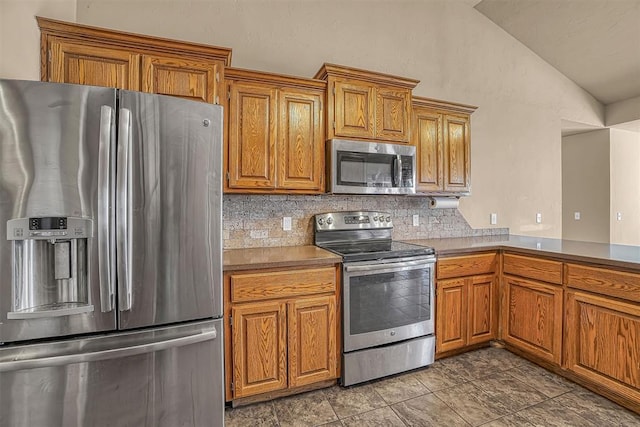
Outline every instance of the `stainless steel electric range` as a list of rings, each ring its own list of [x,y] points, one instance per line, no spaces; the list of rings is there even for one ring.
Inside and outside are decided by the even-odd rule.
[[[434,323],[434,282],[435,252],[433,248],[392,241],[393,224],[390,214],[382,212],[349,211],[319,214],[315,216],[315,245],[342,256],[343,336],[342,375],[340,384],[347,386],[417,368],[433,363],[435,350]]]

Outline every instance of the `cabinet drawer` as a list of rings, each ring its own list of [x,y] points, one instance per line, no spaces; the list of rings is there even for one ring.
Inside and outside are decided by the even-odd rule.
[[[496,262],[497,258],[496,253],[486,253],[482,254],[445,258],[437,260],[437,278],[442,279],[492,273],[496,271]]]
[[[555,284],[562,284],[562,264],[561,262],[511,254],[504,254],[503,259],[503,273],[509,274],[542,281]]]
[[[573,264],[567,264],[567,274],[566,278],[567,284],[570,287],[621,298],[637,302],[640,302],[640,274],[610,270],[610,269],[591,267]]]
[[[284,271],[236,274],[231,275],[231,302],[248,302],[269,299],[322,293],[335,292],[336,286],[336,271],[334,267],[324,267],[318,268]]]

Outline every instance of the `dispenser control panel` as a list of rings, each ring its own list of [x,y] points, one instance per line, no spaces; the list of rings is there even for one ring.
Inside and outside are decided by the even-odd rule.
[[[7,240],[38,239],[64,239],[87,238],[92,237],[92,222],[90,219],[71,217],[32,217],[28,218],[11,219],[7,223]]]
[[[41,230],[58,229],[63,230],[67,229],[67,217],[41,217],[37,218],[29,218],[29,230]]]

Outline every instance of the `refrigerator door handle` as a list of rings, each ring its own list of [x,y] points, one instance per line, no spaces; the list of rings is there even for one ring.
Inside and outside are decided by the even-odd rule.
[[[79,363],[86,363],[128,357],[143,354],[156,352],[172,348],[184,346],[217,339],[217,332],[214,326],[213,329],[208,329],[192,334],[164,341],[160,341],[149,343],[86,353],[78,353],[66,355],[9,361],[0,363],[0,372],[6,372],[57,366],[61,366]]]
[[[110,225],[110,168],[111,163],[110,159],[112,130],[113,110],[110,106],[104,105],[101,108],[100,126],[98,171],[98,239],[98,263],[100,290],[101,308],[101,312],[109,312],[113,310],[114,306],[114,279],[111,268],[110,238],[111,240]]]
[[[129,184],[129,155],[131,140],[131,111],[125,108],[120,108],[118,142],[116,195],[117,211],[117,258],[118,280],[119,307],[120,311],[127,311],[131,309],[132,305],[132,285],[130,256],[131,256],[130,246],[129,223],[130,219],[129,210],[129,197],[130,193]]]

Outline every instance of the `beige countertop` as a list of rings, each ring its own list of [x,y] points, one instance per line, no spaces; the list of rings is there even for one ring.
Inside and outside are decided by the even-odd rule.
[[[631,269],[640,270],[640,246],[615,245],[600,243],[511,235],[499,235],[482,237],[407,240],[408,243],[434,247],[437,255],[443,256],[488,250],[512,250],[524,253],[561,258],[565,260],[579,261]]]
[[[312,245],[305,246],[279,247],[269,247],[238,249],[229,249],[224,251],[223,260],[223,271],[229,271],[285,267],[296,267],[308,265],[329,265],[341,262],[341,257],[335,254]]]

